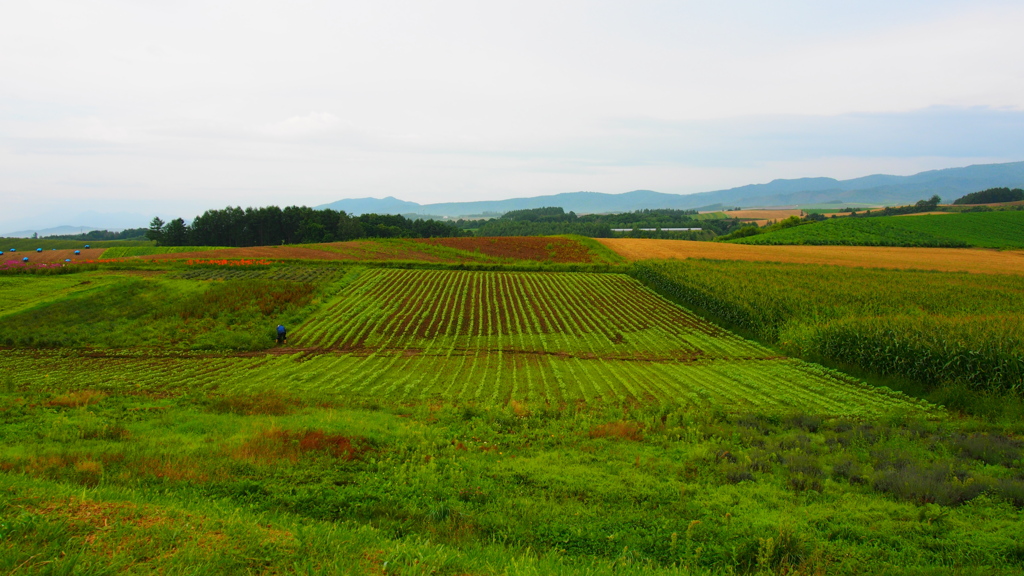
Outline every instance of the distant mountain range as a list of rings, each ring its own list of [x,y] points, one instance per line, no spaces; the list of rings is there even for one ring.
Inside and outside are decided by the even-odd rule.
[[[57,227],[34,230],[25,230],[2,233],[0,236],[10,238],[31,238],[35,233],[40,237],[63,235],[74,235],[83,234],[97,229],[97,228],[77,226],[59,226]],[[121,231],[119,229],[110,231]]]
[[[343,210],[349,213],[418,214],[452,217],[502,213],[513,210],[554,206],[581,213],[609,213],[660,208],[713,210],[736,207],[750,208],[829,203],[844,204],[903,205],[938,194],[945,202],[951,202],[962,195],[994,187],[1024,187],[1024,161],[928,171],[909,176],[875,175],[847,180],[824,178],[779,179],[766,184],[749,185],[725,190],[681,195],[642,190],[616,194],[577,192],[506,200],[420,204],[389,197],[383,199],[367,198],[341,200],[315,207]]]
[[[813,204],[862,205],[899,205],[911,203],[937,194],[947,203],[968,193],[995,187],[1024,187],[1024,161],[928,171],[910,176],[875,175],[847,180],[823,178],[779,179],[766,184],[750,185],[724,190],[681,195],[642,190],[617,194],[578,192],[490,201],[420,204],[389,197],[383,199],[367,198],[341,200],[315,207],[342,210],[352,214],[373,213],[428,217],[493,216],[512,210],[555,206],[580,214],[626,212],[635,210],[660,208],[714,210],[733,208],[778,207]],[[146,227],[151,217],[140,214],[84,212],[68,218],[69,221],[89,222],[90,226],[65,226],[0,233],[4,237],[31,237],[34,232],[41,237],[82,233],[96,229],[121,230],[127,227]]]

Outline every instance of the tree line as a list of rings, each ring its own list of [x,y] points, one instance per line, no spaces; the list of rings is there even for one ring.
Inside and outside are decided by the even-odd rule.
[[[50,235],[45,238],[55,240],[77,240],[90,241],[113,240],[145,240],[148,228],[129,228],[117,232],[105,230],[93,230],[85,233],[65,235]]]
[[[864,212],[855,212],[850,214],[850,217],[876,217],[902,215],[936,211],[942,199],[937,195],[933,195],[927,200],[919,200],[915,204],[895,207],[887,207],[873,211],[869,209]]]
[[[1024,190],[1019,188],[1011,189],[1007,187],[998,187],[987,189],[982,191],[971,193],[957,199],[953,203],[954,205],[999,203],[1010,202],[1024,201]]]
[[[181,217],[165,223],[159,216],[152,220],[146,234],[147,238],[165,246],[222,246],[241,247],[286,244],[317,243],[352,240],[362,238],[419,238],[465,236],[471,234],[449,223],[433,220],[414,220],[398,215],[367,214],[352,216],[343,211],[294,206],[285,207],[269,206],[257,208],[230,207],[208,210],[188,224]]]
[[[696,210],[656,209],[647,209],[615,214],[590,214],[579,216],[572,211],[566,212],[561,206],[509,211],[500,217],[486,220],[456,220],[455,225],[461,228],[474,230],[476,236],[526,236],[572,234],[598,238],[615,236],[614,228],[629,228],[636,232],[626,234],[638,236],[676,237],[690,239],[710,239],[704,237],[725,234],[739,226],[739,221],[733,218],[698,220]],[[640,228],[701,228],[702,232],[639,232]]]

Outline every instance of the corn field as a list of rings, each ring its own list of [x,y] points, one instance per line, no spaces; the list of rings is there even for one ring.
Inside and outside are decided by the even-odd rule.
[[[787,353],[854,364],[879,373],[909,378],[930,385],[946,382],[962,382],[977,388],[1024,392],[1024,279],[1020,276],[862,269],[811,265],[689,260],[677,262],[645,262],[635,265],[635,276],[652,288],[688,306],[694,307],[754,334],[764,341],[780,345]]]

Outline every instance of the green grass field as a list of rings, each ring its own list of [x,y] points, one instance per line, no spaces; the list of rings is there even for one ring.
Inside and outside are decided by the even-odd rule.
[[[166,349],[262,349],[269,346],[277,322],[297,322],[319,296],[319,291],[342,272],[331,270],[314,282],[290,279],[310,276],[310,272],[285,266],[276,273],[228,282],[202,282],[186,279],[203,269],[182,270],[178,275],[159,271],[97,271],[60,275],[0,275],[0,345],[37,348],[107,348],[158,347]],[[245,272],[240,268],[230,272]]]
[[[579,574],[786,574],[1018,574],[1024,572],[1024,428],[1020,418],[981,419],[779,352],[822,341],[817,332],[851,321],[904,320],[870,336],[883,343],[864,354],[900,363],[902,347],[892,334],[937,329],[909,322],[975,321],[962,342],[982,351],[1005,345],[1015,354],[1024,285],[1015,277],[841,269],[810,266],[689,261],[596,269],[593,264],[491,266],[493,270],[462,270],[466,263],[409,268],[405,262],[208,265],[135,260],[70,269],[63,274],[0,274],[0,571],[15,574]],[[661,296],[645,283],[684,301],[684,294],[703,294],[697,312],[718,312],[720,326]],[[1014,373],[1005,368],[985,381],[1002,391]],[[289,326],[289,341],[277,347],[271,339],[278,321]],[[757,336],[762,344],[727,329],[730,323]]]
[[[959,247],[1024,248],[1024,211],[995,211],[988,212],[931,215],[897,216],[870,218],[854,218],[842,217],[734,240],[734,243],[767,245],[774,244],[852,245],[932,247]]]

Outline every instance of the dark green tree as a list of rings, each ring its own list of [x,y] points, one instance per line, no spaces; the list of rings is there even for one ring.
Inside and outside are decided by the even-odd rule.
[[[158,217],[154,217],[150,224],[148,231],[146,232],[146,236],[149,240],[154,241],[159,245],[163,243],[164,235],[164,221]]]

